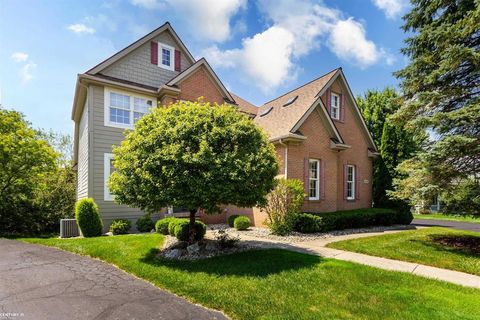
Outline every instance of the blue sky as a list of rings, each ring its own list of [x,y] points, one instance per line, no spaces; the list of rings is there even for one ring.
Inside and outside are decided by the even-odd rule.
[[[227,87],[233,92],[258,105],[319,76],[341,65],[354,92],[361,95],[366,89],[382,89],[386,86],[397,86],[397,81],[391,74],[405,65],[405,60],[400,51],[405,35],[400,28],[402,24],[401,16],[408,10],[407,0],[364,0],[284,1],[280,0],[262,1],[234,0],[96,0],[68,1],[0,0],[0,102],[3,107],[20,110],[35,127],[71,134],[73,129],[70,113],[77,74],[85,71],[165,22],[169,21],[195,57],[205,56]]]

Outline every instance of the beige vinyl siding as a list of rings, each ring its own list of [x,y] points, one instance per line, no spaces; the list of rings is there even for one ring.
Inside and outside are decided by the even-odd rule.
[[[129,54],[105,69],[101,73],[105,75],[155,87],[158,87],[167,82],[177,75],[179,72],[168,70],[153,64],[151,64],[150,51],[150,42],[147,42]],[[170,46],[180,50],[178,45],[168,31],[165,31],[153,40]],[[191,65],[187,59],[186,55],[183,51],[181,54],[181,70],[183,71]]]
[[[88,105],[88,99],[87,99],[84,107],[79,126],[78,158],[77,173],[77,199],[85,198],[88,197],[88,177],[89,143],[89,137],[88,114],[89,110]]]
[[[90,104],[92,112],[93,135],[91,151],[92,167],[92,171],[89,178],[92,179],[92,195],[98,205],[100,213],[106,225],[114,218],[125,218],[134,221],[143,214],[141,210],[118,204],[113,201],[104,201],[104,153],[112,153],[112,145],[119,145],[124,138],[123,134],[123,129],[104,126],[104,88],[99,86],[90,86],[91,94],[91,100]]]

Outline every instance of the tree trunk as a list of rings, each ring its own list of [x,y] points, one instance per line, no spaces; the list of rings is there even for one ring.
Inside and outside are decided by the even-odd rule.
[[[189,230],[189,243],[194,243],[195,241],[195,217],[197,210],[198,209],[190,209],[190,213]]]

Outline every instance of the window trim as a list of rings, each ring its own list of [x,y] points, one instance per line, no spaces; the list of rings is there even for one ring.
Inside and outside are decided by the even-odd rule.
[[[356,174],[355,169],[356,169],[354,165],[347,165],[347,172],[346,181],[347,187],[346,185],[347,193],[346,200],[355,200],[356,197],[355,196],[356,192],[355,185]],[[348,184],[351,183],[352,196],[348,196]],[[348,180],[349,172],[350,167],[352,170],[352,181]]]
[[[330,103],[330,117],[335,120],[340,120],[340,95],[334,92],[331,92]],[[337,106],[334,107],[333,103],[334,99],[333,98],[334,96],[337,97],[337,102],[338,102]],[[336,109],[336,116],[333,116],[333,110]]]
[[[308,167],[309,172],[308,191],[308,199],[311,200],[319,200],[320,198],[320,178],[321,180],[320,173],[320,160],[316,159],[309,159],[309,169]],[[313,180],[310,174],[310,164],[312,163],[316,163],[317,178]],[[311,181],[314,180],[316,185],[316,195],[313,197],[310,196],[311,186]]]
[[[125,129],[133,129],[135,124],[134,121],[134,98],[146,99],[152,101],[152,108],[157,107],[157,99],[149,96],[116,89],[109,87],[104,87],[104,126]],[[127,95],[131,98],[129,99],[130,107],[129,111],[130,115],[130,123],[126,124],[118,123],[110,121],[110,93],[115,93],[123,95]]]
[[[158,66],[165,69],[169,70],[174,71],[175,61],[175,48],[166,44],[159,42],[158,43]],[[169,50],[170,54],[170,66],[165,65],[162,63],[162,59],[163,49]]]
[[[113,195],[110,192],[107,185],[107,181],[110,176],[111,172],[110,171],[110,163],[113,158],[114,155],[111,153],[104,153],[104,201],[113,201],[114,199]]]

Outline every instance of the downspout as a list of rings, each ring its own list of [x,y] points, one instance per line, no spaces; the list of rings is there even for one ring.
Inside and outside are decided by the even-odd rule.
[[[285,151],[284,158],[284,176],[286,180],[288,177],[288,145],[282,142],[282,139],[279,139],[279,144],[283,146],[284,146]]]

